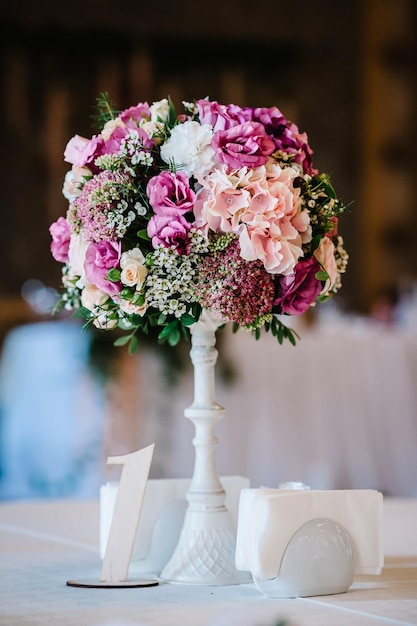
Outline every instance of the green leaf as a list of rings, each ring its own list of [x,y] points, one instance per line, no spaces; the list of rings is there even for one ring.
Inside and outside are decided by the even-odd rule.
[[[167,126],[171,127],[175,126],[177,122],[177,116],[174,104],[170,96],[168,96],[168,114],[166,120]]]
[[[129,335],[125,335],[116,339],[113,344],[114,346],[119,347],[128,344],[131,338]]]
[[[178,332],[178,324],[179,324],[178,320],[173,320],[163,328],[161,332],[159,333],[158,338],[161,339],[167,338],[170,334],[177,330]]]
[[[287,337],[292,345],[296,346],[296,341],[295,337],[293,333],[289,328],[288,330]]]
[[[181,323],[185,326],[189,326],[195,323],[195,318],[191,315],[187,313],[186,313],[181,316]]]
[[[147,231],[146,229],[142,229],[137,232],[137,236],[142,239],[148,241],[150,241],[150,237],[148,236]]]
[[[145,297],[144,294],[138,293],[133,297],[132,302],[134,305],[141,306],[143,305],[145,301]]]
[[[316,278],[321,281],[325,281],[329,279],[329,276],[326,270],[323,269],[323,270],[318,271],[315,275]]]
[[[130,342],[128,350],[129,354],[134,354],[137,350],[139,346],[139,341],[136,335],[132,335],[130,339]]]
[[[194,301],[191,305],[191,313],[194,318],[194,320],[197,322],[199,320],[201,313],[201,306],[199,303],[195,302]]]
[[[168,343],[172,346],[176,346],[179,342],[181,338],[181,334],[178,328],[177,329],[173,331],[168,335],[167,339]]]
[[[120,297],[124,299],[129,300],[131,299],[133,294],[131,289],[127,288],[123,288],[120,293]]]
[[[93,316],[92,315],[91,311],[85,307],[80,307],[74,311],[73,316],[75,318],[79,318],[88,319]]]
[[[108,271],[107,276],[108,280],[112,281],[113,282],[118,282],[120,279],[121,271],[115,268],[113,268]]]

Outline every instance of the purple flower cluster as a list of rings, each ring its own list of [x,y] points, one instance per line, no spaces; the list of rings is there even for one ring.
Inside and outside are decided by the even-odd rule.
[[[117,225],[111,215],[113,211],[119,212],[121,203],[125,202],[124,197],[124,190],[129,184],[129,176],[121,172],[113,172],[105,170],[99,173],[85,183],[80,194],[73,204],[70,210],[71,221],[74,228],[81,227],[87,240],[92,242],[107,241],[117,240]]]
[[[241,326],[250,326],[271,311],[275,291],[273,277],[268,274],[260,261],[253,261],[247,262],[242,259],[238,240],[234,239],[225,249],[218,250],[203,258],[199,270],[199,275],[196,287],[201,304],[222,318],[236,323]]]

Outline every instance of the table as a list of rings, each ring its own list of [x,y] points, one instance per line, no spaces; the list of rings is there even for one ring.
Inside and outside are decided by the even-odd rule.
[[[384,532],[385,566],[381,577],[357,577],[346,594],[300,599],[265,599],[252,584],[219,587],[166,584],[144,589],[88,589],[66,587],[67,579],[98,578],[101,566],[98,549],[99,504],[94,500],[25,501],[0,504],[0,535],[1,557],[0,590],[0,625],[5,626],[125,626],[245,626],[276,626],[280,619],[286,619],[288,626],[334,626],[417,625],[417,499],[384,498]]]

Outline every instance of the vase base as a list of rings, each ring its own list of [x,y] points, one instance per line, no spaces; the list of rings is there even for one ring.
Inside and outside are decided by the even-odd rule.
[[[179,542],[173,555],[162,571],[159,578],[166,582],[200,585],[232,585],[252,582],[251,572],[238,571],[235,566],[235,538],[230,528],[199,529],[189,528],[185,524]]]

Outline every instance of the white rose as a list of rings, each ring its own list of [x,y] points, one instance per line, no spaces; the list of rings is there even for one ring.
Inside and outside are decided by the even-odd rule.
[[[161,157],[167,163],[174,161],[177,166],[189,176],[198,174],[203,175],[213,168],[216,162],[214,149],[210,146],[213,134],[212,127],[208,124],[200,124],[194,121],[188,121],[174,127],[168,140],[161,148]]]
[[[146,120],[140,122],[139,126],[146,132],[149,137],[153,138],[154,144],[159,145],[162,140],[158,135],[162,130],[164,126],[161,122],[157,122]]]
[[[109,318],[107,313],[105,312],[101,312],[93,321],[94,326],[102,330],[110,330],[116,327],[117,325],[117,321],[118,320]]]
[[[145,257],[138,247],[125,252],[121,255],[120,265],[121,269],[121,276],[120,278],[122,283],[128,286],[135,286],[137,290],[140,290],[147,275],[148,271],[145,265]]]
[[[90,284],[86,284],[82,291],[81,297],[81,301],[82,305],[92,311],[97,307],[101,306],[109,299],[109,295],[104,292],[95,286]]]
[[[89,242],[85,240],[82,233],[74,233],[71,235],[68,254],[69,259],[68,263],[70,270],[70,275],[75,276],[83,276],[85,272],[84,271],[84,264],[86,252]]]
[[[72,202],[80,195],[82,187],[84,183],[84,177],[92,177],[92,172],[88,167],[80,166],[73,166],[71,170],[66,173],[62,190],[64,197],[70,202]]]
[[[145,313],[148,307],[149,306],[145,303],[141,305],[135,305],[131,302],[126,300],[120,299],[119,304],[120,309],[127,314],[136,314],[142,317]]]
[[[160,121],[164,121],[167,119],[169,110],[169,101],[165,98],[161,100],[154,102],[150,107],[151,121],[156,122]]]

